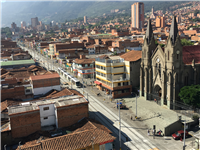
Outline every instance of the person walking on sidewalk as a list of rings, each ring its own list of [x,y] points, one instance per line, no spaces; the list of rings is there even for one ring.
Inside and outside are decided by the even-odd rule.
[[[150,132],[148,128],[148,137],[150,134]]]

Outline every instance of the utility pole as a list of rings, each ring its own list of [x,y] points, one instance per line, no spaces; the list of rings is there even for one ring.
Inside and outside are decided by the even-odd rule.
[[[120,104],[118,100],[117,99],[117,103],[119,111],[119,136],[120,150],[121,150],[121,123],[120,110]]]
[[[184,137],[183,146],[183,150],[185,150],[185,129],[186,119],[184,122]]]
[[[137,118],[137,93],[136,95],[136,120]]]
[[[82,77],[82,81],[83,93],[84,95],[84,82]]]
[[[88,92],[87,95],[87,99],[89,102],[88,97]]]

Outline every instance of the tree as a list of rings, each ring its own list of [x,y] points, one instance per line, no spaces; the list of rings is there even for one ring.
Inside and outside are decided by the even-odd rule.
[[[200,100],[199,102],[200,96],[200,85],[193,85],[189,86],[185,86],[182,88],[181,89],[179,95],[180,99],[186,104],[191,105],[196,107],[200,107]]]
[[[194,45],[194,43],[190,41],[185,39],[181,39],[181,43],[183,46]]]
[[[84,29],[85,27],[86,26],[82,25],[81,24],[80,29]]]

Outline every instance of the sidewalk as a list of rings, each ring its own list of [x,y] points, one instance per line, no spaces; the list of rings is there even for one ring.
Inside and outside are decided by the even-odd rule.
[[[177,144],[177,148],[178,148],[182,147],[183,143],[182,141],[178,140],[177,141],[173,140],[171,136],[155,136],[155,139],[153,139],[152,131],[153,125],[156,125],[156,128],[157,132],[160,128],[163,132],[162,125],[163,124],[167,125],[170,122],[177,121],[178,117],[177,113],[171,110],[170,110],[163,106],[160,106],[153,101],[147,101],[142,97],[137,98],[137,115],[140,119],[136,120],[134,117],[136,113],[136,98],[134,97],[130,97],[126,98],[123,98],[128,109],[121,109],[121,113],[122,119],[126,121],[127,123],[132,124],[134,128],[138,128],[138,131],[142,133],[144,135],[149,139],[155,142],[159,145],[159,144],[168,149],[174,149]],[[114,100],[111,102],[107,95],[106,96],[105,92],[101,91],[95,87],[88,86],[86,87],[92,91],[91,95],[92,94],[93,95],[102,102],[106,103],[106,106],[111,108],[110,109],[113,111],[117,111],[116,106],[116,101]],[[186,146],[185,150],[191,150],[194,145],[191,140],[187,141],[186,139]],[[147,136],[147,130],[149,129],[150,131],[150,136]],[[101,94],[101,96],[96,96],[97,92]],[[186,119],[191,119],[187,117],[186,117]],[[131,121],[131,117],[132,115],[132,119]]]

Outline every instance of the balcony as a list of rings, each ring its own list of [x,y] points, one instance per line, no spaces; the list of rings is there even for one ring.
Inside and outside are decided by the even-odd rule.
[[[126,81],[130,81],[130,78],[125,78],[121,77],[120,79],[115,79],[115,80],[111,78],[107,78],[108,81],[113,82],[119,82],[123,81],[121,82]]]

